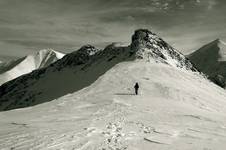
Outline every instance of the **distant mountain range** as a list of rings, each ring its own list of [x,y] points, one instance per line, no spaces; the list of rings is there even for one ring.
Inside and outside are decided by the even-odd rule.
[[[205,45],[199,49],[188,56],[189,58],[196,67],[202,72],[207,75],[208,75],[209,79],[210,79],[217,84],[222,87],[225,87],[226,71],[226,43],[222,41],[219,39],[217,39]]]
[[[46,67],[39,69],[10,81],[0,86],[0,110],[11,110],[0,112],[0,149],[7,150],[9,149],[14,150],[55,150],[59,149],[66,150],[183,150],[226,150],[226,91],[203,76],[192,64],[187,58],[176,50],[155,34],[150,31],[143,29],[139,29],[133,34],[131,44],[127,46],[112,44],[101,50],[89,45],[84,46],[78,50],[66,55],[62,58]],[[138,82],[139,86],[138,95],[135,95],[134,86]]]
[[[0,65],[0,85],[6,82],[16,78],[20,76],[31,72],[34,70],[46,67],[52,63],[60,59],[65,55],[61,53],[53,50],[51,49],[43,49],[45,50],[40,50],[40,51],[34,54],[29,55],[25,57],[11,61],[2,63]]]
[[[160,63],[164,63],[177,68],[181,68],[187,70],[196,71],[196,70],[187,58],[180,53],[155,34],[147,30],[142,29],[136,31],[132,37],[132,43],[128,46],[121,46],[113,43],[102,50],[97,49],[91,45],[87,45],[72,53],[68,54],[61,59],[44,68],[33,71],[33,72],[10,81],[4,84],[0,88],[0,110],[7,110],[17,108],[30,106],[46,102],[76,91],[88,86],[111,68],[117,64],[124,61],[138,60],[140,59],[148,61],[153,60]]]
[[[113,43],[102,50],[89,45],[85,45],[78,50],[64,56],[65,55],[50,49],[42,50],[35,54],[7,63],[0,63],[0,84],[4,84],[0,88],[0,110],[6,110],[30,106],[50,101],[70,93],[72,93],[88,86],[96,80],[102,75],[117,64],[121,62],[142,59],[148,61],[153,59],[157,62],[164,63],[177,68],[181,68],[186,70],[197,71],[197,69],[205,74],[215,83],[222,87],[225,87],[226,67],[226,44],[218,39],[204,46],[188,56],[189,60],[182,54],[168,44],[158,36],[150,31],[143,29],[141,29],[134,32],[131,44],[127,46],[123,46],[117,43]]]

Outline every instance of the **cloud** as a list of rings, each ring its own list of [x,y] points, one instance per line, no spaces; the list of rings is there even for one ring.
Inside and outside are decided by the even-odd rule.
[[[18,1],[12,0],[0,0],[0,54],[8,55],[12,56],[16,55],[20,56],[28,54],[29,52],[44,48],[52,48],[67,52],[72,49],[78,48],[85,44],[91,44],[103,47],[107,44],[113,42],[120,42],[129,43],[134,30],[138,28],[148,28],[158,33],[172,43],[178,48],[183,50],[187,53],[187,49],[191,50],[196,48],[199,42],[208,41],[208,39],[218,36],[224,38],[224,28],[226,24],[224,20],[225,4],[223,0],[138,0],[85,0],[81,1],[77,0],[22,0]]]

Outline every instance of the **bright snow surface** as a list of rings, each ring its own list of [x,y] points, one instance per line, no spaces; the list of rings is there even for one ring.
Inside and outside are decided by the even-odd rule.
[[[53,50],[51,49],[43,49],[38,52],[27,56],[23,58],[5,63],[2,63],[0,66],[0,85],[6,82],[14,79],[20,76],[31,72],[34,70],[46,67],[52,63],[60,59],[65,55],[61,53]]]
[[[226,61],[226,43],[222,41],[220,41],[219,44],[219,50],[220,48],[219,54],[220,56],[219,61]]]
[[[120,63],[111,69],[90,86],[77,92],[62,97],[53,101],[32,107],[4,112],[0,112],[0,148],[20,150],[32,149],[37,150],[41,149],[50,150],[62,149],[95,150],[160,150],[221,150],[226,148],[226,92],[196,73],[170,66],[166,64],[153,62],[134,61]],[[140,83],[140,95],[133,95],[133,87],[136,81]]]

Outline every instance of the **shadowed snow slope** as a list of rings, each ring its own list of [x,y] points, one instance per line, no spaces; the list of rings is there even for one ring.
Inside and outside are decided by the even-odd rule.
[[[190,59],[196,66],[199,70],[211,77],[213,77],[217,75],[221,75],[225,77],[226,79],[226,44],[220,40],[218,39],[204,46],[190,55],[189,57]]]
[[[51,150],[59,149],[102,150],[174,150],[178,149],[189,150],[201,150],[208,149],[221,150],[226,148],[226,95],[225,91],[207,80],[197,73],[168,65],[163,63],[159,63],[154,59],[149,59],[149,62],[143,60],[139,60],[119,63],[94,82],[92,85],[77,92],[66,95],[53,101],[28,108],[21,109],[2,112],[0,114],[0,149],[15,149],[19,150],[30,149],[40,149]],[[133,86],[135,82],[139,82],[140,86],[139,96],[134,95]]]
[[[65,55],[63,54],[50,49],[44,49],[46,50],[42,50],[35,54],[26,56],[26,57],[16,60],[5,63],[1,63],[0,66],[0,85],[6,82],[16,78],[20,76],[31,72],[34,70],[46,67],[52,63],[60,59]]]
[[[33,72],[6,83],[0,87],[0,110],[7,110],[30,106],[53,100],[54,99],[79,90],[91,84],[107,71],[117,64],[124,61],[142,60],[147,61],[154,60],[159,63],[164,63],[174,67],[176,67],[187,70],[197,70],[192,65],[189,60],[165,42],[155,34],[145,29],[136,30],[132,38],[131,45],[125,47],[114,44],[109,45],[103,50],[99,50],[90,45],[84,46],[78,50],[65,56],[58,61],[45,68],[37,70]]]

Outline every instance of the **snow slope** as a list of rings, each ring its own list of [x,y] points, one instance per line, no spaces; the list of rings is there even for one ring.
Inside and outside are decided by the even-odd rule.
[[[226,44],[222,41],[218,39],[202,47],[198,50],[189,55],[189,59],[195,64],[198,69],[206,74],[211,77],[213,77],[217,75],[221,75],[225,77],[226,79]]]
[[[40,50],[40,51],[34,54],[21,58],[17,60],[12,61],[5,63],[1,63],[0,66],[0,85],[6,82],[16,78],[20,76],[31,72],[34,70],[41,68],[46,67],[52,63],[60,59],[65,55],[63,54],[58,52],[50,49],[43,49],[45,50]]]
[[[165,63],[169,65],[187,70],[196,70],[187,58],[173,48],[155,34],[150,31],[144,29],[136,30],[132,38],[131,46],[123,47],[119,46],[116,44],[112,44],[108,46],[103,50],[96,49],[95,47],[89,45],[85,46],[74,52],[65,56],[65,57],[45,68],[37,70],[31,73],[11,81],[5,84],[0,87],[0,110],[7,110],[30,106],[46,102],[76,91],[88,86],[107,71],[117,64],[124,61],[130,61],[138,59],[143,59],[147,61],[153,59],[157,62]]]
[[[74,149],[79,150],[148,150],[152,149],[157,150],[211,150],[221,150],[226,148],[226,95],[225,91],[210,82],[197,73],[162,63],[150,58],[149,61],[142,59],[124,62],[118,64],[108,71],[90,86],[79,91],[69,94],[50,102],[27,108],[8,111],[0,112],[0,148],[6,150],[10,149],[21,150],[27,149],[40,150],[50,150],[63,149],[70,150]],[[136,96],[133,91],[133,86],[135,82],[139,82],[140,86],[140,95]]]

